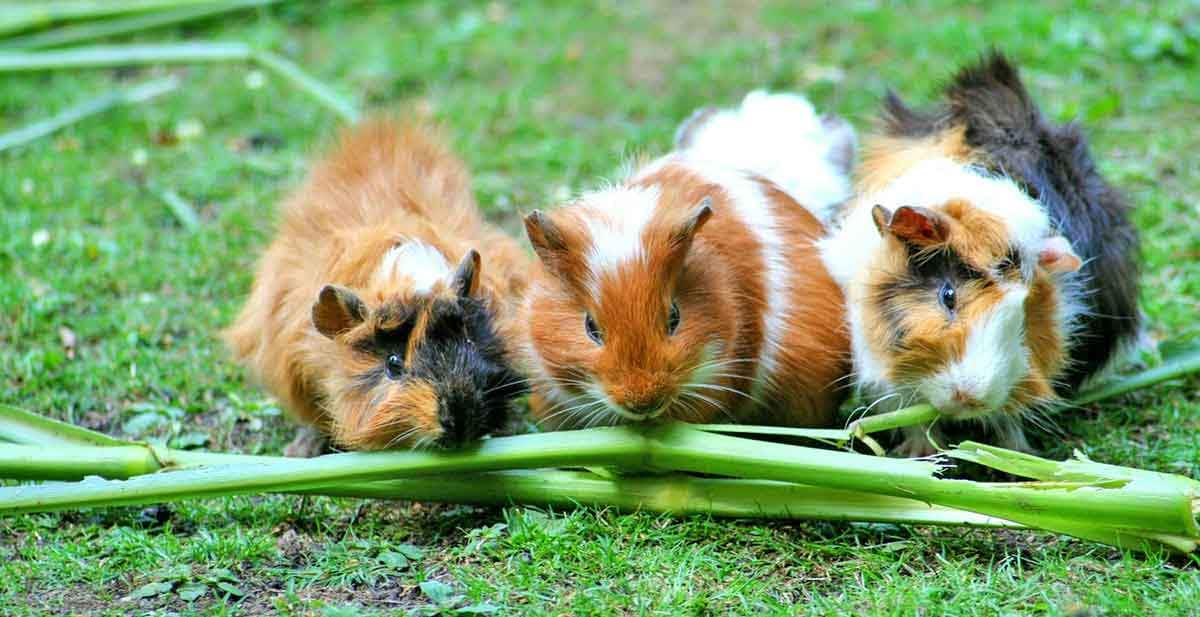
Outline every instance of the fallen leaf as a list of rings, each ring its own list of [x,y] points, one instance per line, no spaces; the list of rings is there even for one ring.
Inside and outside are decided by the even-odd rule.
[[[219,589],[231,595],[242,597],[246,595],[245,592],[236,586],[226,581],[219,581],[215,584]]]
[[[133,591],[127,596],[123,598],[125,601],[150,598],[169,592],[174,587],[171,582],[160,581],[146,584]]]
[[[404,555],[395,551],[383,551],[377,558],[382,564],[395,569],[404,569],[408,567],[409,563],[409,559]]]
[[[455,597],[453,587],[445,583],[434,580],[421,582],[419,586],[423,594],[438,604],[443,606],[453,601]]]
[[[396,547],[396,551],[402,554],[410,560],[419,560],[423,558],[425,550],[419,547],[411,544],[401,544]]]
[[[182,600],[189,602],[193,601],[202,596],[207,592],[207,585],[200,583],[194,582],[192,583],[188,583],[180,587],[177,593]]]

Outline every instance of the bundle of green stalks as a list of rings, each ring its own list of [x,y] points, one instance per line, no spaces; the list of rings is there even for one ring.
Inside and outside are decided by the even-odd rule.
[[[153,503],[240,494],[289,493],[479,504],[588,505],[676,514],[1038,529],[1134,550],[1192,552],[1200,542],[1200,482],[1181,476],[1097,463],[1080,454],[1062,463],[969,441],[930,459],[896,459],[854,452],[845,447],[878,431],[933,421],[938,412],[924,405],[860,420],[842,431],[670,423],[648,426],[604,428],[493,438],[463,451],[416,451],[332,454],[309,460],[170,449],[156,444],[120,440],[7,406],[0,411],[0,478],[42,481],[0,488],[0,514]],[[1092,402],[1200,369],[1200,349],[1173,358],[1154,369],[1104,385],[1082,398]],[[1010,482],[981,482],[940,477],[946,466],[965,461],[1027,480]],[[799,440],[838,448],[791,445],[763,438]]]

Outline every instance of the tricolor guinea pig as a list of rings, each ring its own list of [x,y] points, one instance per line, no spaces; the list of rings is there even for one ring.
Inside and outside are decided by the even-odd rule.
[[[333,152],[316,164],[303,185],[283,203],[278,233],[260,261],[250,297],[225,338],[237,358],[251,369],[297,419],[328,434],[340,446],[358,449],[461,445],[499,428],[505,419],[511,399],[525,388],[509,357],[519,299],[525,288],[529,259],[516,242],[486,224],[475,206],[465,166],[426,128],[378,119],[348,131]]]
[[[823,259],[846,290],[858,386],[878,410],[928,400],[949,420],[978,419],[1007,447],[1028,449],[1020,419],[1046,410],[1112,361],[1118,349],[1138,333],[1136,235],[1125,200],[1097,173],[1078,126],[1047,124],[1021,83],[1016,70],[1002,55],[995,54],[960,72],[945,90],[946,104],[928,111],[913,111],[892,94],[886,99],[883,134],[867,139],[854,197],[848,204],[842,222],[822,244]],[[912,430],[900,450],[908,455],[931,452],[924,429]]]
[[[849,353],[841,290],[822,266],[815,243],[825,229],[797,200],[811,197],[816,208],[845,198],[849,188],[844,167],[846,148],[853,149],[853,133],[843,124],[823,122],[803,97],[753,93],[738,110],[700,112],[679,130],[676,151],[637,169],[612,187],[586,194],[552,212],[532,212],[525,220],[527,234],[540,260],[525,305],[533,412],[545,424],[562,428],[668,419],[693,422],[752,421],[794,425],[828,424],[844,394],[837,381],[848,369]],[[756,168],[764,149],[810,157],[812,169],[792,169],[793,176],[779,177],[776,169]],[[810,177],[815,195],[802,192]]]

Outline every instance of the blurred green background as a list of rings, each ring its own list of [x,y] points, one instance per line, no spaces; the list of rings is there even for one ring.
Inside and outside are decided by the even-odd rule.
[[[882,93],[891,86],[912,102],[928,102],[955,68],[993,46],[1012,54],[1048,117],[1084,123],[1101,170],[1132,197],[1144,242],[1144,305],[1155,337],[1180,340],[1200,335],[1200,164],[1200,3],[1192,2],[813,2],[650,2],[643,3],[289,2],[97,42],[239,41],[283,55],[362,108],[428,115],[440,121],[473,170],[478,198],[491,217],[515,232],[518,214],[600,182],[633,153],[665,153],[677,123],[699,105],[732,104],[753,88],[798,90],[869,132]],[[25,516],[0,520],[0,605],[17,614],[149,611],[314,614],[459,611],[545,614],[674,613],[928,614],[1184,614],[1200,603],[1197,560],[1145,557],[1047,535],[832,524],[767,524],[586,510],[554,514],[531,508],[484,509],[289,497],[244,497],[140,509]],[[0,132],[19,128],[91,98],[171,73],[181,87],[151,102],[121,106],[0,156],[0,401],[120,435],[164,440],[176,446],[278,454],[293,429],[272,401],[230,362],[217,337],[248,291],[256,256],[270,235],[275,203],[301,178],[308,160],[337,133],[338,117],[270,71],[236,62],[14,73],[0,76]],[[1059,418],[1064,435],[1050,454],[1063,457],[1075,448],[1104,461],[1200,476],[1200,381],[1191,377]],[[163,193],[178,194],[200,222],[192,229],[164,202]]]

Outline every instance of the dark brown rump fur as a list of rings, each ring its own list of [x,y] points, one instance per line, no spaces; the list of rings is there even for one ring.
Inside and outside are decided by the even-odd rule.
[[[1068,395],[1086,379],[1106,365],[1121,345],[1135,336],[1139,328],[1138,293],[1138,235],[1128,216],[1132,205],[1096,171],[1083,131],[1074,123],[1058,125],[1046,121],[1024,87],[1013,64],[1001,52],[992,51],[977,63],[962,69],[945,89],[945,102],[937,108],[922,110],[911,109],[895,94],[889,92],[883,106],[886,133],[895,137],[923,137],[962,127],[974,159],[993,172],[1012,178],[1033,198],[1039,200],[1060,232],[1068,239],[1083,262],[1083,299],[1087,309],[1071,349],[1071,365],[1059,394]]]

